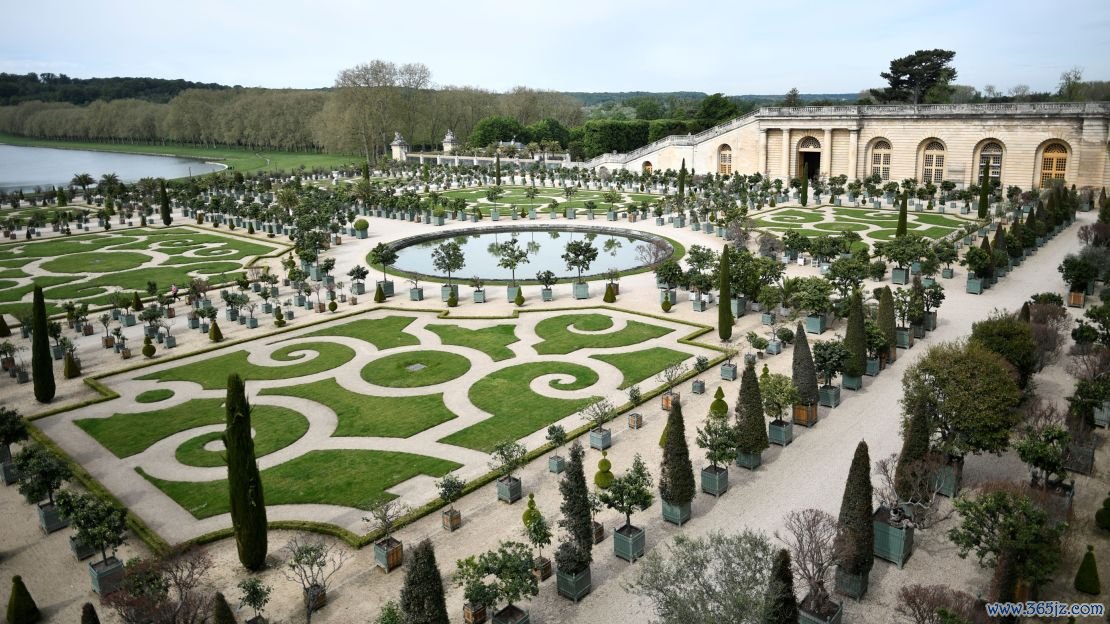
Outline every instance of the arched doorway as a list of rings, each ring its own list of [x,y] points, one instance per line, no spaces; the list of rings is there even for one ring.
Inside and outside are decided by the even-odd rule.
[[[643,161],[641,169],[642,174],[651,175],[653,171],[653,164],[649,161]]]
[[[821,161],[821,146],[819,141],[815,137],[807,136],[800,140],[798,148],[796,176],[800,179],[803,175],[803,170],[810,179],[816,178],[820,175]]]
[[[723,175],[731,175],[732,171],[732,152],[731,147],[727,144],[722,144],[718,150],[718,174]]]

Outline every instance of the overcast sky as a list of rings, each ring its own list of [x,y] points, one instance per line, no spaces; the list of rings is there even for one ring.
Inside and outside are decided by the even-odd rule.
[[[247,86],[309,88],[331,86],[339,70],[374,59],[426,64],[436,85],[472,85],[502,92],[517,85],[567,91],[661,91],[684,90],[733,94],[780,94],[795,86],[802,92],[851,92],[883,84],[878,74],[888,68],[889,60],[923,48],[955,49],[959,84],[994,85],[1003,90],[1021,82],[1036,90],[1055,90],[1060,73],[1077,65],[1086,79],[1110,79],[1110,2],[1103,0],[1008,1],[936,0],[925,2],[847,0],[754,2],[743,0],[566,0],[546,1],[442,0],[297,2],[286,0],[220,2],[204,0],[186,2],[102,0],[94,3],[54,0],[10,1],[1,9],[8,27],[0,42],[0,72],[62,72],[73,77],[148,76]]]

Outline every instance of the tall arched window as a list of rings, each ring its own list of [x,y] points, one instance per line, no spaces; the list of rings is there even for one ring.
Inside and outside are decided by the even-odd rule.
[[[815,138],[811,136],[807,136],[800,141],[799,146],[799,150],[820,150],[820,142]]]
[[[997,142],[991,141],[982,146],[980,152],[980,156],[976,176],[977,180],[982,177],[984,166],[986,169],[986,174],[990,180],[993,188],[999,188],[1001,181],[1001,168],[1003,151],[1002,146]]]
[[[925,147],[923,157],[923,161],[921,180],[922,184],[932,182],[939,185],[943,181],[945,172],[945,162],[946,150],[944,145],[940,141],[932,140]]]
[[[890,180],[890,164],[892,148],[891,144],[886,139],[880,139],[874,143],[872,148],[871,165],[871,176],[878,175],[882,180]]]
[[[725,144],[720,146],[718,150],[718,173],[722,175],[731,175],[732,171],[732,151],[729,145]]]
[[[1044,148],[1041,163],[1041,187],[1051,185],[1053,180],[1064,180],[1066,171],[1067,161],[1067,147],[1061,143],[1056,142],[1048,145]]]
[[[642,173],[648,175],[652,174],[653,168],[653,164],[649,161],[644,161],[642,165]]]

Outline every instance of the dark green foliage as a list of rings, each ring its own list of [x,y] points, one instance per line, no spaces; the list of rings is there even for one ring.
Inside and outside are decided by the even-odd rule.
[[[139,294],[136,290],[133,294],[131,309],[136,312],[140,312],[143,308],[143,304]]]
[[[584,451],[580,443],[576,441],[569,446],[568,459],[563,477],[558,486],[563,499],[561,506],[562,516],[559,523],[568,534],[569,541],[564,543],[574,549],[574,554],[577,563],[583,565],[582,569],[592,561],[592,517],[589,499],[589,493],[584,473],[583,459]]]
[[[669,299],[664,299],[661,303],[661,308],[664,313],[668,313],[671,309],[672,305]]]
[[[606,284],[603,300],[606,303],[613,303],[616,301],[616,297],[613,291],[612,284]]]
[[[598,498],[602,504],[623,514],[625,518],[625,526],[631,526],[630,517],[632,513],[644,510],[652,505],[654,498],[651,491],[652,479],[638,452],[634,457],[632,467],[624,474],[614,479],[606,491],[598,492]]]
[[[209,333],[209,338],[211,342],[219,342],[223,340],[223,336],[216,319],[213,319],[210,326]]]
[[[866,441],[861,441],[857,446],[847,479],[839,515],[839,519],[842,529],[838,537],[841,568],[852,575],[869,575],[874,559],[873,551],[874,535],[872,499],[873,495],[870,475],[871,467]]]
[[[719,289],[720,293],[718,309],[718,332],[720,340],[724,342],[730,340],[732,336],[734,320],[731,307],[731,278],[730,255],[727,243],[721,253],[719,273]]]
[[[448,624],[450,620],[447,612],[442,578],[436,562],[434,548],[430,541],[425,539],[416,546],[412,553],[411,563],[407,568],[405,580],[400,596],[400,606],[405,616],[405,624]]]
[[[144,357],[150,358],[154,356],[156,350],[149,335],[144,337],[143,346],[141,351]]]
[[[1096,525],[1101,530],[1110,532],[1110,497],[1107,497],[1103,502],[1101,508],[1096,512],[1095,517]]]
[[[867,352],[862,299],[861,293],[857,289],[851,296],[849,303],[849,311],[845,339],[845,345],[848,351],[848,357],[844,365],[844,375],[859,377],[865,373]]]
[[[500,155],[499,151],[495,156],[495,184],[499,187],[501,184],[501,176]]]
[[[795,335],[795,341],[792,366],[792,379],[798,390],[801,404],[812,405],[817,403],[819,399],[818,384],[814,362],[804,327],[799,321]]]
[[[920,463],[925,461],[929,452],[930,424],[926,410],[917,410],[909,416],[904,428],[904,436],[902,449],[899,455],[895,473],[895,489],[901,502],[909,502],[915,493],[915,473]]]
[[[385,303],[386,299],[383,289],[380,283],[376,285],[374,297],[374,303]]]
[[[685,433],[683,416],[680,402],[673,401],[667,424],[668,433],[663,450],[663,458],[660,471],[659,490],[661,498],[670,504],[679,505],[691,502],[696,494],[696,486]]]
[[[880,74],[889,84],[887,88],[870,90],[871,95],[882,103],[908,102],[916,105],[925,101],[928,95],[943,96],[947,94],[949,83],[956,79],[958,73],[950,64],[956,53],[952,51],[935,49],[931,50],[918,50],[907,56],[894,59],[890,62],[889,71]]]
[[[901,200],[899,207],[898,218],[896,228],[896,237],[903,237],[907,235],[908,227],[907,229],[908,212],[907,199],[908,193],[902,193]]]
[[[802,207],[806,207],[808,202],[809,180],[808,163],[803,162],[802,174],[800,183],[801,185],[799,193],[799,201]]]
[[[221,592],[216,592],[213,598],[212,605],[212,618],[213,624],[237,624],[237,621],[233,613],[224,596]]]
[[[12,587],[7,607],[6,618],[7,624],[32,624],[41,620],[41,615],[35,602],[23,583],[21,576],[12,577]]]
[[[100,624],[100,620],[94,607],[91,603],[86,602],[83,606],[80,624]]]
[[[25,422],[18,411],[4,406],[0,405],[0,445],[2,445],[10,452],[10,445],[26,440],[28,437],[28,433]]]
[[[42,288],[36,285],[34,289],[32,312],[32,373],[35,399],[41,403],[48,403],[53,400],[56,390],[52,359],[49,346],[49,338],[47,324],[47,317]]]
[[[602,450],[602,458],[598,464],[598,470],[595,474],[594,481],[596,486],[603,490],[608,488],[612,483],[614,479],[614,475],[611,471],[612,465],[610,461],[607,457],[607,451]]]
[[[458,306],[458,300],[457,296],[453,290],[448,298],[447,302],[447,306],[452,308]]]
[[[985,163],[981,169],[980,178],[980,193],[978,199],[978,210],[977,215],[979,219],[986,219],[988,215],[990,191],[991,184],[990,179],[987,174],[987,166]]]
[[[523,295],[523,288],[518,288],[516,295],[514,298],[514,305],[518,307],[522,307],[525,303],[525,299]],[[611,293],[611,287],[607,285],[607,290]]]
[[[79,364],[72,351],[68,350],[65,353],[63,363],[63,376],[67,379],[72,379],[78,377],[81,373]]]
[[[989,350],[1001,356],[1015,368],[1018,374],[1018,386],[1025,390],[1038,365],[1037,347],[1031,325],[1010,314],[997,313],[985,320],[973,324],[972,329],[971,340],[980,344]]]
[[[665,425],[660,437],[659,442],[659,448],[665,448],[667,438],[668,434],[669,421]]]
[[[880,299],[878,311],[878,323],[887,341],[887,346],[892,355],[896,348],[896,323],[894,302],[892,293],[889,286],[885,286],[880,295]]]
[[[72,475],[68,465],[51,452],[35,442],[22,448],[13,460],[19,475],[19,492],[28,500],[38,502],[47,499],[50,504],[54,504],[54,494]]]
[[[763,415],[763,404],[754,364],[748,363],[742,375],[738,401],[735,410],[737,421],[737,449],[742,452],[756,454],[770,447]]]
[[[264,567],[267,548],[267,521],[262,482],[255,457],[250,416],[251,408],[246,397],[244,384],[239,375],[234,373],[228,377],[226,400],[227,427],[224,436],[228,469],[228,481],[231,517],[235,531],[238,553],[241,564],[250,571],[257,571]]]
[[[1074,581],[1074,585],[1076,590],[1083,593],[1093,595],[1098,595],[1101,590],[1099,576],[1093,550],[1093,546],[1087,545],[1087,551],[1084,555]]]
[[[677,200],[680,205],[684,203],[685,197],[685,189],[688,172],[686,166],[685,159],[683,157],[677,179]]]
[[[169,196],[167,192],[165,179],[159,179],[159,198],[160,216],[162,221],[165,226],[169,226],[172,222],[172,217]]]
[[[797,601],[794,589],[790,552],[786,549],[780,549],[776,554],[771,573],[771,583],[768,600],[770,604],[767,616],[762,624],[798,624],[799,616]]]
[[[1029,323],[1031,318],[1030,313],[1030,309],[1029,302],[1027,301],[1023,303],[1023,304],[1018,316],[1019,320],[1024,323]]]
[[[6,321],[5,315],[0,313],[0,338],[4,338],[12,336],[11,330]]]

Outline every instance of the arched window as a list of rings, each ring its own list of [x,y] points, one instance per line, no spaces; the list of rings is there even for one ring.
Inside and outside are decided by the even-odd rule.
[[[819,141],[815,138],[811,136],[807,136],[801,140],[799,146],[799,150],[820,150],[820,145]]]
[[[644,161],[642,164],[642,173],[648,175],[652,174],[653,170],[653,164],[649,161]]]
[[[731,175],[732,171],[732,151],[729,145],[725,144],[720,146],[718,150],[718,173],[722,175]]]
[[[874,143],[872,147],[871,166],[871,176],[878,175],[882,180],[890,180],[890,164],[892,148],[890,142],[884,139],[880,139]]]
[[[946,148],[940,141],[932,140],[925,147],[923,157],[923,162],[921,180],[922,184],[931,182],[938,185],[943,181],[945,172],[945,164]]]
[[[1042,187],[1051,185],[1053,180],[1064,180],[1066,171],[1068,153],[1067,152],[1067,147],[1061,143],[1056,142],[1048,145],[1044,148],[1041,161],[1041,176],[1040,178]]]
[[[981,147],[978,167],[976,173],[976,179],[978,180],[982,177],[984,168],[993,188],[998,188],[1001,183],[1001,168],[1003,152],[1002,145],[995,141],[990,141]]]

